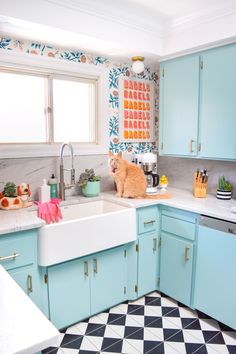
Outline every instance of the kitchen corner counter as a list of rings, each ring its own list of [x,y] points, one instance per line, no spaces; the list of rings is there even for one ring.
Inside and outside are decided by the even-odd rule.
[[[67,200],[62,202],[61,205],[68,205],[104,199],[112,201],[122,205],[134,208],[139,208],[154,205],[164,205],[192,212],[230,221],[236,223],[236,213],[231,212],[231,208],[236,206],[236,200],[233,199],[228,201],[222,200],[218,200],[214,195],[209,195],[205,198],[195,198],[191,191],[172,188],[168,188],[168,192],[174,196],[169,199],[137,199],[119,198],[115,196],[115,191],[103,192],[97,197],[90,198],[79,195],[67,198]],[[44,221],[37,217],[37,207],[34,206],[29,208],[17,210],[12,210],[8,211],[4,210],[0,210],[0,238],[3,233],[4,234],[36,228],[46,225]]]
[[[10,354],[14,353],[25,354],[33,354],[53,345],[58,346],[59,344],[59,332],[29,298],[4,269],[0,264],[0,287],[1,291],[0,302],[0,312],[1,316],[0,327],[0,354]]]
[[[168,192],[174,196],[169,199],[136,199],[120,198],[116,197],[115,192],[110,192],[102,193],[103,198],[108,200],[112,200],[135,208],[139,208],[157,204],[181,209],[192,212],[230,221],[236,223],[236,214],[231,211],[231,207],[236,207],[236,200],[233,199],[229,200],[218,200],[214,195],[209,195],[205,198],[195,198],[190,191],[172,188],[168,188]]]

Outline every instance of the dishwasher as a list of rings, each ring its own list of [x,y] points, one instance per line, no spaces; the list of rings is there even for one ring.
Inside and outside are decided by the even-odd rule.
[[[193,304],[195,308],[225,324],[232,328],[236,329],[236,223],[201,215],[200,217],[197,244],[196,267]]]

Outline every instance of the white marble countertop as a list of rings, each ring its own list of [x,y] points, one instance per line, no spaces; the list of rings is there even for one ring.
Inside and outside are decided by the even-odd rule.
[[[31,229],[40,227],[44,225],[45,223],[44,221],[36,216],[36,213],[32,213],[30,209],[32,208],[24,208],[26,209],[12,210],[0,210],[0,235],[3,234],[14,232]]]
[[[236,222],[236,213],[231,211],[231,207],[236,207],[236,200],[233,199],[229,200],[218,200],[214,195],[209,195],[205,198],[195,198],[192,193],[192,192],[184,190],[172,188],[168,188],[168,192],[174,196],[169,199],[136,199],[118,198],[115,196],[115,192],[103,193],[103,198],[121,202],[132,207],[139,208],[151,205],[159,204],[181,209],[192,212],[226,220],[229,221]]]
[[[188,211],[206,215],[230,221],[236,222],[236,213],[231,212],[231,208],[236,206],[236,200],[228,200],[230,201],[218,200],[214,195],[209,195],[205,198],[194,198],[194,197],[191,191],[172,188],[168,188],[168,192],[172,193],[173,198],[167,199],[135,199],[119,198],[115,196],[115,191],[101,193],[100,196],[93,198],[87,198],[80,195],[67,198],[61,205],[67,205],[71,204],[89,202],[90,200],[103,199],[114,201],[131,207],[138,208],[158,204],[170,206]],[[0,210],[0,235],[12,232],[21,231],[29,229],[36,228],[43,226],[45,222],[37,217],[36,208],[35,206],[30,208],[17,210]]]
[[[0,354],[11,354],[15,353],[22,354],[32,354],[40,351],[50,346],[59,346],[59,332],[37,307],[4,269],[0,264],[0,266],[0,329]]]

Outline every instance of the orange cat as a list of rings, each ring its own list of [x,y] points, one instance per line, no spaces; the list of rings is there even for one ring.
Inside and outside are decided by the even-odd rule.
[[[172,196],[169,194],[147,195],[146,192],[147,183],[146,182],[146,178],[143,171],[140,167],[135,164],[129,162],[122,158],[122,153],[120,152],[116,155],[110,152],[109,153],[109,160],[108,164],[110,169],[110,174],[114,179],[116,184],[117,190],[117,196],[127,198],[139,198],[160,199],[169,198]]]
[[[130,163],[122,158],[122,153],[120,152],[116,155],[110,152],[109,153],[109,159],[110,175],[114,178],[117,188],[117,196],[127,198],[139,198],[143,197],[146,193],[146,179],[143,170],[138,166],[132,163]]]

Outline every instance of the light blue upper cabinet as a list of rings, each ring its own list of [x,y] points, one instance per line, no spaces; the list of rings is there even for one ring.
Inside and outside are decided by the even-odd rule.
[[[236,45],[229,45],[203,53],[202,58],[201,83],[200,100],[200,140],[201,148],[199,156],[207,158],[232,159],[236,159]]]
[[[161,63],[160,82],[160,124],[159,147],[160,155],[167,155],[205,158],[212,159],[236,160],[236,101],[235,97],[236,87],[236,45],[232,44],[171,60]]]
[[[170,155],[193,156],[197,156],[197,148],[198,144],[197,140],[198,134],[198,104],[199,82],[199,56],[196,55],[192,56],[187,56],[162,63],[161,64],[160,100],[160,132],[159,147],[160,155]]]

